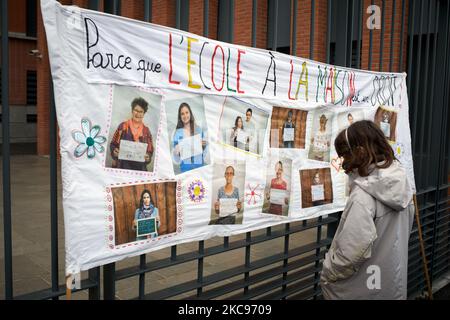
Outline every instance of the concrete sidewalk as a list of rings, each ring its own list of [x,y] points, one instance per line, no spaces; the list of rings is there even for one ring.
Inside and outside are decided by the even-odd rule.
[[[14,276],[13,287],[15,296],[24,294],[51,287],[51,253],[50,218],[50,187],[49,158],[35,155],[12,155],[11,160],[11,175],[13,255],[13,270]],[[146,293],[152,292],[197,278],[197,261],[193,261],[162,270],[146,273]],[[239,249],[209,257],[204,259],[204,277],[219,271],[243,265],[245,261],[245,249]],[[284,237],[251,246],[251,262],[284,251]],[[61,185],[58,189],[58,238],[59,276],[60,284],[64,283],[64,226],[62,206]],[[138,277],[127,279],[116,282],[116,299],[130,299],[138,296]],[[4,254],[3,231],[3,199],[0,199],[0,240],[0,299],[4,299]],[[290,249],[316,240],[316,228],[302,232],[290,235]],[[170,257],[170,247],[147,255],[147,262],[157,259]],[[198,250],[198,242],[194,242],[177,246],[177,254]],[[126,267],[139,265],[139,257],[135,257],[116,263],[116,270]],[[223,244],[223,238],[216,237],[205,241],[205,248]],[[88,299],[87,291],[74,293],[73,299]],[[230,237],[230,242],[244,238],[244,235]],[[266,232],[264,230],[252,232],[252,236]],[[326,236],[326,227],[322,227],[322,238]],[[193,291],[178,297],[192,296]],[[82,279],[87,278],[87,272],[82,272]],[[276,230],[285,226],[281,225],[272,228]],[[62,182],[59,175],[58,182]],[[258,272],[266,270],[262,268]],[[234,278],[226,281],[231,282]],[[221,282],[216,285],[225,284]],[[207,289],[214,287],[210,285]]]

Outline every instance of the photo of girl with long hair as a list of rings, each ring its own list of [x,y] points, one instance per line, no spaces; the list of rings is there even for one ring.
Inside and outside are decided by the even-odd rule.
[[[177,175],[202,167],[210,163],[208,137],[203,100],[202,96],[190,96],[182,99],[170,100],[165,102],[167,118],[167,127],[174,173]]]

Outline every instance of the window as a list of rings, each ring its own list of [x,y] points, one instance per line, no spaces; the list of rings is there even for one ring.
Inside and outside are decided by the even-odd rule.
[[[290,54],[291,18],[291,0],[268,0],[268,28],[267,49],[289,54]],[[276,28],[276,48],[274,48],[275,24],[275,17],[277,21]],[[277,8],[275,8],[276,1],[278,4]]]
[[[116,15],[120,15],[121,10],[120,3],[121,5],[121,1],[117,0],[104,0],[104,12]]]
[[[37,35],[37,1],[33,0],[27,0],[26,3],[26,35],[30,37],[36,37]]]
[[[218,40],[231,43],[233,42],[234,22],[234,0],[219,0],[218,13]]]
[[[27,73],[26,83],[27,95],[27,105],[36,105],[37,103],[37,75],[36,71],[32,71],[28,70]]]

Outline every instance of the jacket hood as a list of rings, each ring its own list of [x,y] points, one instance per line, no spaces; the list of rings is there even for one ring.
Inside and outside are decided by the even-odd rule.
[[[385,205],[396,211],[400,211],[406,208],[411,201],[412,200],[413,192],[409,182],[405,171],[398,161],[394,161],[390,167],[383,169],[375,167],[368,177],[362,177],[355,173],[350,174],[351,184],[355,184]]]

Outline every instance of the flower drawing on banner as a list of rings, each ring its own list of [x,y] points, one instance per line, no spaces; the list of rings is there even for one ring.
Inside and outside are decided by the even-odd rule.
[[[405,148],[403,144],[399,142],[397,142],[392,145],[392,146],[394,153],[395,157],[399,160],[401,160],[403,157],[405,152]]]
[[[254,187],[252,187],[250,183],[249,185],[248,183],[247,188],[251,192],[247,192],[246,191],[245,196],[247,203],[248,204],[250,205],[253,200],[253,205],[257,204],[262,198],[262,188],[259,183]],[[257,200],[258,197],[258,202]]]
[[[188,191],[189,199],[193,202],[200,202],[205,199],[206,189],[201,180],[196,180],[189,184]]]
[[[106,137],[98,135],[101,129],[99,125],[91,126],[90,120],[84,117],[81,121],[81,125],[82,131],[73,131],[72,136],[75,141],[79,143],[74,152],[75,157],[80,158],[87,150],[87,157],[90,159],[94,158],[95,154],[95,151],[102,153],[106,150],[101,144],[106,143]]]

